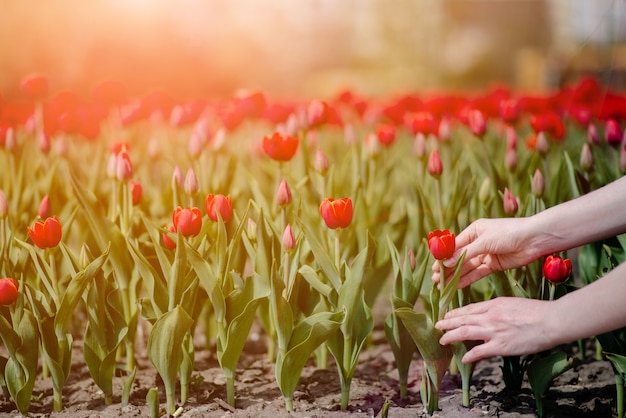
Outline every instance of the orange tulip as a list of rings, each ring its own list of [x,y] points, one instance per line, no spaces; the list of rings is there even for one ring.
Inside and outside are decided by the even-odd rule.
[[[320,213],[327,226],[332,229],[343,228],[348,227],[352,221],[353,213],[353,205],[351,199],[346,197],[340,199],[328,198],[324,199],[320,206]]]
[[[62,235],[62,230],[61,225],[56,216],[54,217],[50,217],[45,220],[39,220],[34,224],[32,229],[28,227],[28,235],[36,246],[43,249],[56,247],[60,242]]]

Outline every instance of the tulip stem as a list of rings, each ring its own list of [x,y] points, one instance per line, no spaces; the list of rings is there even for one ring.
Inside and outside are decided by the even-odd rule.
[[[438,178],[435,182],[435,192],[439,218],[439,222],[442,229],[444,226],[444,218],[442,200],[441,196],[440,181]]]
[[[340,271],[340,239],[339,237],[340,229],[336,229],[335,232],[335,241],[334,245],[335,249],[335,264],[337,268],[338,271]]]

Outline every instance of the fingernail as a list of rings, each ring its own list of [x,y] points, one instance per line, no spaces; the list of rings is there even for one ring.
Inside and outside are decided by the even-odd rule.
[[[451,258],[446,260],[445,259],[443,263],[446,268],[449,268],[455,266],[456,262],[457,261],[455,257],[453,257]]]

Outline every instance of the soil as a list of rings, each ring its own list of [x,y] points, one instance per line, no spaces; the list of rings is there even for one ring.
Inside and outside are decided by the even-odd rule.
[[[427,417],[419,392],[422,363],[416,356],[410,373],[409,394],[405,399],[399,399],[397,377],[392,353],[385,341],[382,331],[378,330],[373,333],[369,346],[362,352],[351,388],[351,401],[348,411],[339,411],[340,387],[337,372],[332,361],[327,369],[318,369],[312,363],[306,366],[294,397],[294,412],[286,413],[283,399],[275,383],[273,364],[267,360],[262,341],[249,343],[241,357],[236,386],[236,409],[226,403],[226,384],[214,352],[199,348],[196,354],[196,385],[190,389],[190,399],[183,407],[182,417],[255,417],[292,418],[317,417],[340,418],[381,417],[383,404],[389,399],[388,418]],[[70,418],[150,417],[145,399],[148,389],[158,386],[163,408],[165,403],[163,386],[157,373],[146,357],[138,353],[138,368],[129,404],[124,406],[120,404],[121,378],[114,378],[115,390],[114,404],[106,406],[102,394],[92,380],[82,358],[81,341],[76,341],[74,347],[72,371],[63,392],[64,409],[60,412],[52,412],[52,385],[50,379],[41,379],[36,382],[30,417]],[[440,394],[439,409],[433,417],[536,417],[535,400],[526,381],[518,392],[507,391],[502,380],[499,357],[477,362],[472,381],[470,407],[463,407],[460,380],[457,375],[445,375]],[[545,417],[609,417],[615,415],[614,407],[615,385],[613,372],[608,362],[595,360],[593,350],[589,350],[588,358],[556,379],[545,399]],[[0,398],[0,417],[16,417],[20,414],[10,400]],[[572,355],[577,355],[572,345]]]

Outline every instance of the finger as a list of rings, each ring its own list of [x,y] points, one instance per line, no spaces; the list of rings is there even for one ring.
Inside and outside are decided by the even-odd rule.
[[[463,356],[462,361],[465,364],[469,364],[474,363],[480,360],[498,355],[495,351],[491,342],[486,342],[477,345],[470,350]]]
[[[490,331],[482,326],[478,325],[463,325],[459,327],[449,330],[439,340],[440,344],[445,345],[457,342],[472,341],[483,341],[488,340],[491,336]]]
[[[480,315],[488,311],[491,300],[486,301],[477,302],[466,305],[449,311],[444,315],[444,319],[449,319],[468,316],[473,316]],[[480,317],[476,319],[472,319],[471,323],[478,323],[475,321],[480,321]]]

